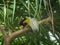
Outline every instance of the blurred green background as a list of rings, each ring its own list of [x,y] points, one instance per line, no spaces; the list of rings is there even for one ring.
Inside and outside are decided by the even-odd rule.
[[[47,9],[51,6],[53,15],[54,21],[53,20],[54,24],[54,26],[53,24],[55,31],[54,35],[52,30],[51,32],[50,26],[51,28],[51,23],[41,24],[39,26],[39,31],[40,32],[36,33],[31,32],[25,33],[16,38],[12,40],[11,45],[60,45],[60,0],[0,0],[0,25],[6,30],[8,35],[12,32],[16,31],[21,29],[19,25],[19,22],[26,17],[30,17],[35,18],[39,21],[48,17],[49,16],[51,15],[48,15],[50,10],[51,10],[51,9],[49,10]],[[3,41],[4,41],[2,33],[0,31],[0,45],[3,45]]]

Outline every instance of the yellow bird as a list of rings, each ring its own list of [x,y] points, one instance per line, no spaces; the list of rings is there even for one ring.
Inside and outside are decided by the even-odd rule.
[[[34,31],[39,31],[39,25],[37,19],[29,17],[27,17],[19,23],[20,26],[24,26],[29,25],[32,29]]]

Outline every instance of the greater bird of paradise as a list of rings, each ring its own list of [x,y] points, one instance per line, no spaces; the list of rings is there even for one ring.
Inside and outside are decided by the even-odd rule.
[[[21,21],[20,21],[19,25],[25,27],[27,25],[29,25],[32,29],[34,31],[39,31],[39,25],[37,19],[29,17],[26,17],[26,18]]]

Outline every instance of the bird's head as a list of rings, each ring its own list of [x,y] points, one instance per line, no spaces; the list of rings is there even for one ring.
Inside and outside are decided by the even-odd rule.
[[[24,18],[26,19],[21,20],[19,24],[21,26],[31,25],[30,24],[30,19],[28,18]]]

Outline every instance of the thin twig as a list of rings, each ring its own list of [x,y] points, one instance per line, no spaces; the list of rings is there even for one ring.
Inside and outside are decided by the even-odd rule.
[[[50,0],[49,1],[50,10],[51,14],[50,12],[51,16],[52,19],[51,20],[52,25],[53,35],[54,33],[54,24],[53,13],[51,5]]]

